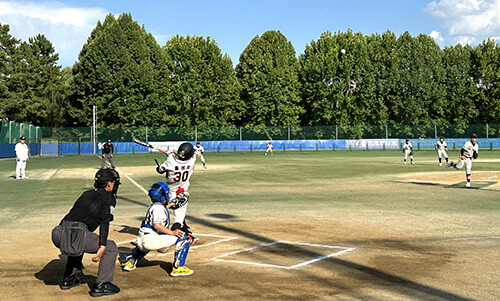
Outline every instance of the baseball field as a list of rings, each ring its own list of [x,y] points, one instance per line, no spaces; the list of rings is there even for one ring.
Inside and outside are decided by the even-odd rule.
[[[500,151],[481,151],[472,168],[472,188],[465,189],[465,172],[439,167],[435,151],[419,151],[415,153],[415,165],[404,164],[400,151],[277,151],[274,156],[264,156],[263,152],[205,153],[208,169],[204,170],[199,161],[191,178],[188,222],[199,241],[191,248],[186,265],[196,272],[190,277],[169,277],[168,272],[173,258],[172,249],[166,253],[152,252],[130,273],[123,272],[117,263],[114,282],[122,289],[119,294],[104,298],[113,300],[257,300],[500,300]],[[98,266],[85,254],[85,283],[66,292],[58,289],[66,260],[51,243],[50,234],[81,193],[92,188],[94,175],[101,163],[97,156],[65,156],[61,157],[32,157],[27,166],[28,180],[14,180],[15,160],[0,160],[0,283],[2,300],[88,300],[89,287],[95,280]],[[154,159],[164,159],[160,153],[118,154],[114,161],[123,176],[109,237],[119,245],[121,260],[131,252],[133,240],[150,201],[145,192],[151,184],[164,178],[156,173]],[[458,151],[450,153],[450,160],[458,158]]]

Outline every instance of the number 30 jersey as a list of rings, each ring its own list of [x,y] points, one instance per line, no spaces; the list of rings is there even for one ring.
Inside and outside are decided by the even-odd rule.
[[[177,189],[181,187],[186,191],[187,191],[190,184],[189,180],[194,170],[195,160],[196,162],[196,157],[194,156],[190,159],[186,161],[181,161],[174,153],[170,153],[165,161],[160,165],[159,170],[162,171],[166,171],[166,182],[170,189],[170,200],[175,199]]]

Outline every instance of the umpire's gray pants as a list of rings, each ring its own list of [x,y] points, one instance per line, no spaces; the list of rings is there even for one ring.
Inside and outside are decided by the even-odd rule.
[[[104,154],[102,155],[101,164],[101,169],[104,169],[105,167],[105,165],[106,157],[110,163],[112,169],[116,168],[115,167],[111,154]]]
[[[100,261],[96,283],[113,281],[114,272],[116,261],[118,254],[118,249],[116,243],[111,240],[107,240],[105,251]],[[86,235],[86,239],[84,253],[97,253],[99,246],[99,236],[93,232],[87,231]],[[65,277],[75,275],[81,272],[81,261],[83,255],[78,257],[72,257],[68,256],[67,269],[65,272]],[[62,231],[62,226],[58,224],[52,231],[52,240],[55,246],[59,249]]]

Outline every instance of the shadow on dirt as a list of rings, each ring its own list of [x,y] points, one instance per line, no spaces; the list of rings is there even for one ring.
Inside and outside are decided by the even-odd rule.
[[[59,255],[59,258],[52,260],[48,263],[38,272],[34,274],[35,278],[43,281],[45,285],[52,286],[61,284],[63,275],[65,269],[66,263],[66,256],[63,255]],[[95,281],[97,277],[90,275],[84,275],[81,280],[82,280],[82,284],[87,284],[90,290]]]

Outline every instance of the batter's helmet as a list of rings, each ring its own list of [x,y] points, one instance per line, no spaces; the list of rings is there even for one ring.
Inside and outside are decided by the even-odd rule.
[[[149,197],[150,197],[152,202],[163,202],[168,199],[169,192],[169,188],[167,184],[163,182],[160,181],[153,184],[150,188],[148,192]]]
[[[177,154],[178,158],[183,161],[186,161],[192,158],[194,154],[194,148],[192,144],[188,142],[184,142],[186,143],[183,143],[179,146]]]

